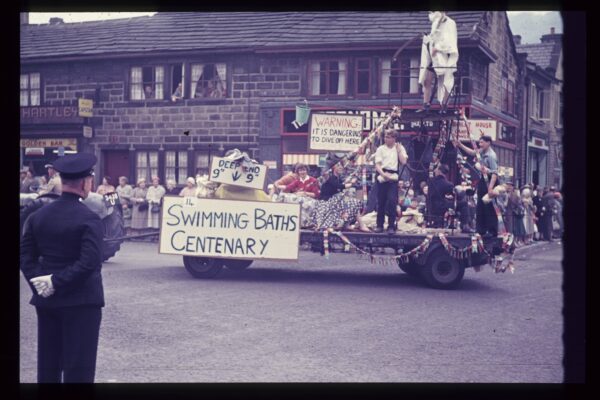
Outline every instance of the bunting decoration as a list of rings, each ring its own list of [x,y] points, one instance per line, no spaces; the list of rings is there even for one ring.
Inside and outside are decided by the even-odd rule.
[[[407,252],[403,252],[394,256],[376,256],[366,251],[352,243],[342,232],[334,230],[333,228],[329,228],[323,231],[323,241],[325,248],[325,255],[327,259],[329,257],[328,244],[329,244],[328,235],[333,234],[339,237],[344,244],[344,248],[347,249],[353,248],[358,253],[361,258],[368,257],[371,263],[371,264],[386,265],[397,262],[406,263],[410,262],[411,259],[417,258],[425,253],[433,239],[433,235],[427,235],[426,237],[420,245]]]
[[[492,260],[491,265],[496,273],[500,272],[504,273],[507,269],[512,273],[514,273],[514,252],[515,248],[514,243],[514,237],[511,233],[506,233],[502,235],[502,245],[503,253]],[[505,256],[508,263],[504,264],[505,258]]]
[[[329,259],[329,246],[328,235],[331,228],[329,228],[324,230],[323,235],[324,255],[326,259]]]
[[[367,169],[366,165],[363,165],[362,170],[362,191],[363,203],[363,207],[366,207],[368,201],[367,184]]]

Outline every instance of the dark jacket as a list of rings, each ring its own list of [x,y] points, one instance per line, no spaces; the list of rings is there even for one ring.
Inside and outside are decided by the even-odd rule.
[[[428,186],[429,186],[430,205],[431,209],[429,213],[435,216],[443,216],[448,209],[454,204],[445,198],[445,195],[449,194],[453,194],[453,184],[446,179],[442,174],[430,179]]]
[[[100,218],[79,200],[79,196],[65,192],[56,200],[30,215],[25,223],[24,231],[20,246],[20,267],[33,292],[33,296],[30,303],[35,306],[52,308],[82,305],[104,306],[104,297],[101,272],[103,237],[104,229]],[[51,274],[55,293],[47,298],[40,297],[28,279]]]
[[[322,200],[328,200],[334,195],[342,191],[345,187],[344,183],[339,177],[332,173],[328,180],[321,186],[320,196],[319,199]]]

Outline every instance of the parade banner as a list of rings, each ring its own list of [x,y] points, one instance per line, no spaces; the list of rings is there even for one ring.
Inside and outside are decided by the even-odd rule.
[[[200,256],[221,258],[250,259],[298,260],[300,233],[300,204],[228,200],[190,197],[164,196],[163,201],[159,246],[159,253],[189,256]]]
[[[264,186],[268,167],[265,165],[255,164],[250,167],[243,166],[241,160],[233,161],[225,158],[213,157],[211,168],[210,181],[220,183],[228,184],[250,188],[262,190]]]
[[[353,151],[362,144],[363,139],[362,135],[363,131],[363,115],[352,115],[324,114],[312,113],[309,128],[309,150],[344,152],[345,151]]]

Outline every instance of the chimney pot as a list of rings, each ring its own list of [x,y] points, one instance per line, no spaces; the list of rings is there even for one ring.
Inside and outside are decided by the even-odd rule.
[[[54,25],[63,24],[64,22],[65,21],[61,18],[55,17],[51,18],[50,17],[49,23],[50,25]]]
[[[513,36],[514,42],[516,45],[520,45],[521,43],[521,39],[522,39],[521,35],[515,35]]]
[[[550,32],[551,30],[551,34],[555,34],[555,27],[551,27]]]

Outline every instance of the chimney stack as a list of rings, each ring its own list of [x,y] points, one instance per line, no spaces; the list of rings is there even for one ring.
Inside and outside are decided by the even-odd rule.
[[[522,39],[521,35],[514,35],[513,37],[515,45],[520,45],[521,43],[521,39]]]
[[[52,25],[64,24],[64,20],[62,18],[54,17],[49,19],[49,24]]]
[[[21,12],[20,15],[20,24],[23,25],[28,25],[29,23],[29,13],[25,12]]]

